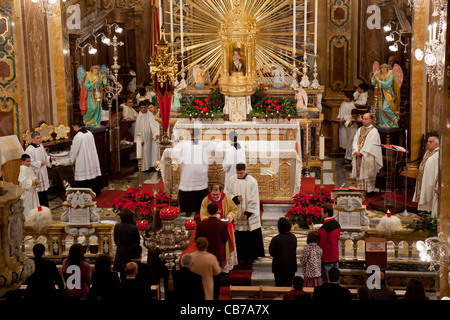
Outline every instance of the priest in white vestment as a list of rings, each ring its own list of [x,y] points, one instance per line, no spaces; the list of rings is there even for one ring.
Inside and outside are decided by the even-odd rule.
[[[90,131],[80,122],[74,120],[73,128],[76,133],[73,139],[69,155],[71,160],[75,165],[74,179],[77,187],[82,188],[90,188],[98,196],[100,195],[102,187],[99,178],[101,175],[101,170],[94,137],[91,131]]]
[[[22,162],[18,179],[20,187],[25,190],[24,191],[21,196],[23,203],[24,210],[23,213],[27,221],[29,216],[30,211],[40,205],[36,188],[40,184],[40,180],[36,178],[34,169],[31,166],[31,157],[27,154],[23,154],[21,158]]]
[[[174,147],[174,151],[177,155],[179,162],[181,165],[181,171],[178,196],[180,212],[186,212],[186,217],[190,217],[192,213],[199,213],[203,199],[209,194],[208,185],[209,156],[211,151],[215,148],[216,142],[201,141],[201,130],[194,128],[193,141],[182,141]]]
[[[437,214],[436,209],[432,207],[437,197],[435,190],[437,183],[439,168],[439,138],[435,136],[430,136],[427,141],[427,150],[419,166],[418,173],[416,180],[416,186],[413,201],[418,203],[418,210],[421,211],[432,212],[433,216]],[[432,209],[436,210],[432,211]]]
[[[142,150],[141,171],[147,171],[151,169],[153,170],[155,166],[155,162],[159,159],[160,154],[159,149],[158,139],[160,131],[159,123],[156,120],[153,114],[155,110],[155,106],[151,103],[148,107],[146,101],[142,101],[139,103],[140,107],[140,111],[136,120],[136,123],[134,137],[134,142],[136,143],[138,134],[140,134],[142,138]]]
[[[31,159],[31,167],[35,172],[37,178],[41,183],[35,187],[38,194],[40,204],[45,207],[49,207],[47,191],[50,186],[47,168],[52,168],[52,161],[56,160],[55,158],[48,155],[41,143],[42,141],[41,136],[39,132],[36,131],[31,134],[32,143],[26,148],[25,153],[29,155]]]
[[[356,108],[352,99],[352,94],[346,92],[346,96],[339,109],[339,113],[337,118],[340,122],[339,127],[339,148],[346,149],[348,144],[349,138],[348,128],[347,128],[346,124],[351,121],[352,116],[351,115],[351,111]]]
[[[236,166],[238,163],[242,163],[246,164],[246,154],[245,149],[237,140],[237,133],[234,131],[229,134],[231,142],[226,148],[224,159],[222,165],[223,165],[223,169],[225,173],[225,184],[227,183],[228,179],[232,176],[236,174]]]
[[[356,187],[362,190],[365,190],[370,198],[375,190],[375,183],[377,174],[383,166],[381,143],[379,132],[373,125],[373,116],[369,112],[363,115],[362,122],[363,126],[359,128],[354,137],[353,146],[353,151],[352,170],[351,177],[356,179]]]
[[[246,165],[242,163],[236,164],[236,174],[230,178],[225,186],[224,192],[235,202],[238,208],[238,212],[236,218],[235,237],[237,254],[239,260],[243,260],[247,262],[251,262],[265,256],[261,227],[259,193],[257,180],[253,177],[247,174]]]

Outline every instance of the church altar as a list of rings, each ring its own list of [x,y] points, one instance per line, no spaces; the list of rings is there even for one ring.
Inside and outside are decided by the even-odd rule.
[[[250,141],[240,141],[241,146],[245,148],[247,163],[247,172],[254,177],[258,182],[260,196],[260,200],[292,200],[292,197],[299,192],[301,183],[302,162],[299,154],[296,149],[296,141]],[[173,200],[178,199],[178,187],[180,182],[181,168],[178,153],[182,142],[174,144],[173,148],[166,148],[161,158],[161,174],[164,184],[165,190]],[[224,185],[225,174],[223,170],[222,163],[225,155],[224,151],[228,143],[223,141],[215,141],[216,145],[209,158],[209,170],[208,181],[210,186],[214,183],[218,183]]]

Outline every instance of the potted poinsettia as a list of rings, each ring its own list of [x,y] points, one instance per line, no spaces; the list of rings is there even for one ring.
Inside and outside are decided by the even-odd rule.
[[[316,193],[312,194],[300,193],[295,195],[293,198],[294,203],[289,209],[285,216],[290,221],[292,225],[297,226],[304,229],[308,229],[311,225],[323,223],[321,215],[321,206],[324,204],[333,204],[334,200],[331,199],[331,191],[328,189],[319,189]]]

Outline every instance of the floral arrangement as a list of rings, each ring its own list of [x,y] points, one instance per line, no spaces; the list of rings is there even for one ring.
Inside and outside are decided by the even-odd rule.
[[[179,215],[180,211],[178,207],[175,207],[169,206],[160,210],[160,218],[163,219],[171,219],[175,218]]]
[[[421,217],[422,218],[414,219],[410,224],[405,227],[408,229],[410,229],[414,231],[424,231],[428,232],[429,235],[436,235],[437,233],[437,218],[432,216],[433,215],[426,214]]]
[[[169,207],[169,197],[167,193],[159,193],[155,192],[153,193],[147,190],[143,190],[138,188],[129,188],[124,196],[120,198],[115,199],[113,203],[113,211],[117,213],[124,209],[129,209],[134,213],[136,220],[146,220],[147,223],[152,221],[152,214],[154,207],[159,206]]]
[[[302,228],[308,228],[310,225],[315,224],[322,223],[321,210],[321,206],[324,204],[332,204],[335,202],[331,198],[331,190],[327,189],[322,189],[311,195],[303,193],[296,194],[293,199],[294,201],[293,205],[290,207],[288,212],[285,217],[290,221],[292,225],[297,225]]]
[[[194,118],[195,119],[218,119],[223,114],[223,110],[225,102],[225,98],[218,87],[211,88],[210,94],[206,97],[198,97],[190,98],[181,106],[180,111],[182,116],[190,119]]]
[[[261,86],[256,89],[256,90],[252,98],[252,110],[250,116],[260,115],[260,116],[265,118],[266,120],[276,118],[276,119],[283,118],[287,118],[296,117],[297,113],[296,106],[289,99],[283,98],[277,98],[268,96],[264,88]]]

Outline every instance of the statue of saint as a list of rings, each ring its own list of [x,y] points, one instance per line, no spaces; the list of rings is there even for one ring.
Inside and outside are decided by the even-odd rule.
[[[233,72],[239,72],[243,71],[243,65],[241,59],[240,50],[239,48],[235,48],[233,51],[233,62],[231,70]]]
[[[205,74],[204,65],[200,65],[199,69],[197,70],[196,77],[196,81],[195,88],[198,89],[205,89],[205,82],[204,78]]]

